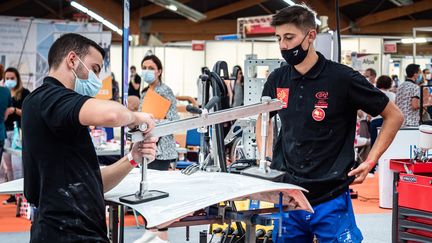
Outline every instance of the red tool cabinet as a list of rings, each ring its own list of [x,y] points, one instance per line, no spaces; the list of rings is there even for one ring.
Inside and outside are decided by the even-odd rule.
[[[420,163],[414,163],[408,159],[395,159],[390,161],[390,169],[395,171],[394,180],[393,199],[392,232],[392,243],[403,242],[432,242],[432,162]]]

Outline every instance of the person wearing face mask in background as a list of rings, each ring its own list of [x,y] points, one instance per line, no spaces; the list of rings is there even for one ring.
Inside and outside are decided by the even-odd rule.
[[[155,125],[150,115],[142,112],[132,112],[118,102],[93,98],[101,86],[101,81],[98,77],[103,65],[104,50],[92,40],[78,34],[68,33],[55,40],[48,52],[49,71],[41,86],[34,90],[24,101],[22,109],[22,154],[24,170],[24,194],[28,202],[37,207],[30,233],[30,242],[108,242],[104,193],[112,189],[146,156],[151,162],[154,158],[157,138],[150,137],[143,141],[134,144],[129,154],[111,165],[100,169],[95,149],[89,133],[89,126],[114,127],[127,126],[132,128],[145,123],[149,127],[144,133],[150,132]]]
[[[160,59],[154,55],[148,55],[143,58],[141,65],[142,71],[141,76],[142,82],[148,85],[147,87],[143,89],[139,110],[142,110],[142,103],[147,92],[150,88],[158,94],[167,99],[171,102],[167,113],[165,119],[157,121],[159,123],[176,120],[180,119],[176,106],[176,99],[170,87],[163,83],[162,82],[162,76],[163,68]],[[154,162],[150,163],[148,168],[159,170],[168,170],[170,166],[170,163],[175,162],[178,156],[175,145],[174,135],[170,135],[159,138],[157,149],[156,159]]]
[[[6,69],[4,76],[4,86],[10,90],[12,98],[12,106],[7,109],[5,113],[5,117],[7,118],[5,122],[7,137],[5,141],[5,147],[11,147],[13,134],[14,134],[14,123],[16,122],[20,130],[21,128],[21,122],[22,110],[21,110],[23,101],[30,93],[29,89],[24,88],[20,75],[17,69],[12,67]],[[6,171],[8,176],[8,180],[14,180],[22,178],[22,163],[21,158],[17,157],[20,161],[14,161],[12,164],[12,156],[8,153],[4,153],[2,157],[2,164],[7,167]],[[4,204],[16,202],[15,196],[12,196],[2,203]]]
[[[323,55],[314,49],[314,42],[317,36],[316,13],[307,6],[296,4],[280,10],[273,16],[271,25],[275,27],[275,31],[281,53],[288,64],[274,70],[269,76],[264,86],[262,95],[280,99],[283,103],[283,109],[270,113],[270,118],[278,114],[281,120],[281,129],[272,152],[273,131],[271,119],[268,123],[267,143],[268,147],[266,156],[272,157],[271,168],[285,172],[279,181],[300,186],[309,191],[304,193],[313,207],[314,213],[299,210],[289,211],[289,217],[282,217],[282,236],[275,230],[273,234],[273,242],[312,242],[315,236],[319,242],[362,242],[363,236],[356,225],[348,185],[363,182],[370,170],[390,144],[403,121],[403,116],[397,107],[389,99],[358,72],[347,66],[327,60]],[[366,160],[360,164],[355,161],[353,145],[355,136],[357,110],[362,110],[374,116],[381,114],[383,118],[383,127]],[[256,134],[261,134],[261,117],[259,115],[256,126]],[[262,145],[261,136],[257,136],[258,152]],[[279,227],[279,220],[275,220],[274,227]]]
[[[409,64],[406,68],[406,77],[405,81],[398,88],[396,94],[396,100],[395,102],[402,112],[405,118],[403,125],[406,126],[419,126],[420,120],[419,112],[420,104],[420,90],[419,85],[422,85],[424,82],[423,78],[423,74],[418,64]],[[429,103],[428,100],[429,95],[424,95],[424,106],[428,106]],[[426,91],[428,89],[423,89]]]
[[[137,74],[135,66],[131,66],[130,69],[130,77],[128,91],[128,96],[137,96],[138,98],[142,97],[140,96],[141,84],[141,78],[139,74]]]
[[[432,75],[429,69],[427,68],[426,68],[422,70],[425,82],[428,84],[426,85],[432,85]]]

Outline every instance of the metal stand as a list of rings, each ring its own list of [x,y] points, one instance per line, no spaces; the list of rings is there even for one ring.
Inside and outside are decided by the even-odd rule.
[[[168,197],[170,195],[166,192],[164,192],[156,190],[148,190],[147,172],[148,164],[148,160],[147,158],[143,158],[143,162],[141,166],[141,178],[140,187],[138,191],[134,194],[127,195],[119,198],[120,201],[125,203],[132,204],[137,204],[155,200]]]
[[[267,125],[269,121],[269,112],[263,112],[261,118],[262,118],[261,123],[261,138],[262,143],[260,157],[259,167],[253,167],[242,171],[241,174],[254,177],[275,181],[284,175],[284,172],[279,171],[270,169],[267,162],[266,157],[267,134]],[[262,97],[261,101],[264,104],[269,102],[272,100],[268,97]]]

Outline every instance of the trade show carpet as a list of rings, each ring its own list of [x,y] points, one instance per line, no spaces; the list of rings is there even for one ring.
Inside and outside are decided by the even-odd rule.
[[[367,178],[363,184],[351,186],[352,189],[358,193],[358,198],[353,200],[354,210],[356,214],[357,223],[364,236],[364,242],[371,243],[384,243],[391,242],[391,209],[385,209],[379,208],[378,177],[376,173],[373,178]],[[0,242],[29,242],[29,237],[30,221],[22,217],[15,217],[16,211],[16,205],[6,205],[0,204]],[[134,215],[125,215],[125,242],[133,242],[134,239],[138,239],[142,234],[142,228],[137,228]],[[187,242],[185,238],[185,228],[175,228],[169,230],[169,237],[171,243]],[[207,226],[196,226],[191,228],[190,233],[190,243],[198,242],[199,231],[207,229]],[[6,200],[8,196],[0,195],[0,202]]]

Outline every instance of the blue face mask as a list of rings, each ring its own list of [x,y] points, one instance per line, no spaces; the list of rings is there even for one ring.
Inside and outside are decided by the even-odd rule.
[[[7,89],[12,89],[16,87],[17,83],[17,81],[15,80],[6,80],[5,83],[5,87],[9,88]]]
[[[418,84],[422,84],[423,82],[423,75],[418,75],[417,79],[416,80],[417,85]]]
[[[74,70],[72,70],[76,78],[75,81],[75,86],[74,90],[79,94],[93,97],[97,94],[102,85],[101,81],[92,70],[88,69],[86,65],[82,62],[80,58],[77,58],[88,71],[88,76],[87,80],[85,79],[81,79],[79,78]]]
[[[141,77],[143,80],[144,81],[148,84],[152,84],[155,80],[155,71],[151,70],[142,70]]]

